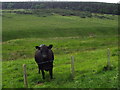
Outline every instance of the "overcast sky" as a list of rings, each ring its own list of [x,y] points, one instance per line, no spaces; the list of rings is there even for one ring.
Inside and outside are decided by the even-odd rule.
[[[118,0],[0,0],[0,1],[5,2],[13,2],[18,1],[16,2],[29,1],[83,1],[86,2],[84,1],[93,2],[91,1],[96,2],[101,2],[114,3],[118,3],[120,1]]]

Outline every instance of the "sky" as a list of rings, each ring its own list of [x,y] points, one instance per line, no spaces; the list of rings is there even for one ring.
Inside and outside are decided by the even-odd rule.
[[[29,1],[79,1],[86,2],[84,1],[89,2],[101,2],[114,3],[118,3],[120,1],[118,0],[0,0],[0,1],[5,2],[14,2],[18,1],[16,2]]]

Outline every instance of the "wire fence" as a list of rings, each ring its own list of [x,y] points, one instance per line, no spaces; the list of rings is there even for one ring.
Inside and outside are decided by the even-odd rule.
[[[27,71],[32,70],[34,69],[34,65],[36,68],[37,64],[35,61],[31,62],[32,61],[27,61],[20,64],[24,64],[22,66],[23,70],[22,68],[23,72],[22,70],[23,74],[23,76],[24,86],[26,88],[28,88],[29,83],[28,85],[29,78],[29,74],[31,73],[26,71],[29,70]],[[74,56],[69,57],[72,59],[69,59],[69,65],[71,65],[66,68],[69,68],[65,70],[71,69],[70,70],[68,74],[71,76],[70,78],[73,80],[75,77],[75,73],[77,72],[74,72],[78,70],[76,69],[75,71],[75,61],[76,63],[75,58]],[[110,70],[111,68],[111,63],[112,65],[110,57],[111,55],[110,54],[110,50],[108,47],[106,54],[107,61],[106,59],[107,62],[105,66],[106,67],[102,67],[106,70]],[[41,65],[42,64],[54,62],[54,60],[50,60],[52,61],[48,61],[39,63],[37,63]],[[56,71],[58,67],[59,69],[59,66],[57,66]],[[12,83],[12,79],[10,82]],[[28,79],[27,77],[28,74]],[[58,63],[57,65],[59,65]],[[53,66],[54,68],[54,65]],[[37,71],[37,68],[36,69]]]

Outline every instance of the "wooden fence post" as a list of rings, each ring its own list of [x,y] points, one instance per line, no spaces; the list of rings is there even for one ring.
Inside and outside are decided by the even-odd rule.
[[[24,76],[23,74],[24,78],[24,87],[27,88],[28,88],[27,76],[26,69],[26,64],[23,64],[23,70]]]
[[[107,64],[109,70],[111,66],[110,59],[110,49],[108,47],[108,52],[107,55],[108,57]]]
[[[74,56],[71,56],[71,71],[72,79],[73,79],[75,74],[74,65]]]

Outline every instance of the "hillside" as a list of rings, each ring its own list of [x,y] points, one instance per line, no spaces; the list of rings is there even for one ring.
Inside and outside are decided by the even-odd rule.
[[[92,17],[86,17],[84,18],[79,16],[69,15],[64,16],[59,13],[55,13],[51,15],[46,14],[41,16],[38,14],[24,14],[12,12],[8,12],[9,10],[3,13],[3,45],[2,49],[3,59],[3,80],[2,82],[3,88],[24,88],[23,79],[23,70],[22,65],[25,64],[27,65],[28,85],[29,88],[118,88],[118,51],[119,53],[118,46],[118,33],[117,28],[118,26],[117,15],[97,14],[92,13]],[[53,44],[53,51],[55,55],[53,74],[55,79],[51,80],[49,79],[49,75],[46,71],[46,79],[42,81],[41,75],[38,74],[38,70],[37,65],[34,60],[35,45],[46,44],[46,45]],[[105,71],[103,67],[107,65],[107,48],[110,48],[110,57],[112,68],[111,70]],[[71,56],[75,56],[75,77],[72,81],[71,74],[70,70],[71,66]],[[106,18],[98,18],[103,15]],[[97,15],[98,17],[94,17]]]
[[[117,15],[113,15],[97,14],[92,14],[81,12],[77,12],[69,11],[65,10],[65,11],[57,9],[58,12],[56,12],[56,10],[51,11],[49,10],[49,14],[48,11],[48,10],[46,10],[42,9],[44,10],[35,11],[34,10],[32,14],[24,14],[25,12],[28,13],[28,12],[30,13],[32,11],[27,11],[19,10],[19,13],[16,11],[10,13],[10,9],[8,12],[8,10],[3,11],[3,41],[12,40],[10,39],[19,38],[24,38],[35,37],[33,38],[40,37],[58,37],[77,36],[87,36],[91,34],[98,35],[116,35],[117,33],[117,19],[118,19]],[[53,13],[52,15],[48,15],[51,13]],[[71,15],[69,14],[73,13],[73,15]],[[91,17],[88,16],[91,15]],[[40,12],[38,13],[35,12]],[[109,33],[108,31],[109,29]],[[64,12],[61,12],[62,11]]]

